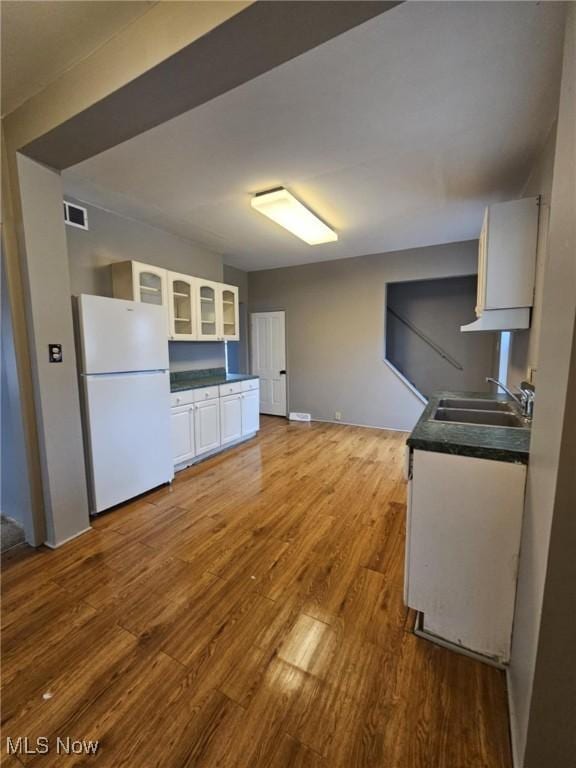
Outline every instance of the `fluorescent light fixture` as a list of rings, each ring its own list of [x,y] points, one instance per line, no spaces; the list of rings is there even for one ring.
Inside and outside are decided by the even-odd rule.
[[[251,206],[307,243],[313,245],[336,241],[338,237],[337,233],[328,226],[284,188],[278,188],[255,195],[251,200]]]

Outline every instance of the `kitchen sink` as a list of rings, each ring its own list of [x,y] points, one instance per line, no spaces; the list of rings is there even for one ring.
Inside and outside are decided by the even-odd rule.
[[[433,420],[457,423],[461,423],[485,426],[516,428],[528,428],[527,424],[521,417],[510,411],[498,411],[476,410],[461,408],[454,408],[438,407],[433,416]]]
[[[451,408],[463,410],[480,410],[513,412],[514,406],[509,402],[500,400],[488,399],[476,399],[444,398],[439,401],[439,408]]]

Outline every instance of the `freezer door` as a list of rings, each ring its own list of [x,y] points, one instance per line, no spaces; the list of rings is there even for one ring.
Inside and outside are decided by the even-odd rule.
[[[82,343],[82,373],[87,374],[94,374],[168,369],[169,365],[165,307],[90,295],[81,295],[78,300],[79,325]]]
[[[91,473],[91,511],[97,513],[172,480],[174,474],[171,447],[169,377],[167,372],[84,376],[89,462]]]

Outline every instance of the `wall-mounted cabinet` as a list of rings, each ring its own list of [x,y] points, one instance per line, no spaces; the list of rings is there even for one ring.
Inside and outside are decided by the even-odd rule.
[[[166,306],[169,339],[175,341],[214,341],[239,340],[239,308],[237,287],[184,274],[171,272],[161,268],[133,261],[112,264],[113,296],[119,298]]]
[[[197,339],[196,330],[196,310],[197,300],[195,279],[189,276],[177,273],[167,272],[167,278],[169,302],[168,303],[170,336],[171,340],[193,340]]]
[[[150,265],[132,261],[128,262],[121,262],[112,264],[113,297],[122,299],[163,306],[167,307],[167,280],[168,274],[166,270]]]
[[[197,279],[198,311],[198,339],[204,341],[217,341],[221,340],[222,332],[219,310],[218,295],[218,284],[214,282],[200,279]]]
[[[225,340],[239,340],[239,317],[238,294],[238,288],[234,286],[220,284],[218,288],[218,293],[221,310],[220,311],[222,326],[222,335]]]
[[[538,231],[539,197],[533,197],[495,204],[486,209],[479,241],[478,280],[476,313],[479,320],[461,327],[461,331],[479,331],[524,329],[530,327],[530,309],[533,305]]]

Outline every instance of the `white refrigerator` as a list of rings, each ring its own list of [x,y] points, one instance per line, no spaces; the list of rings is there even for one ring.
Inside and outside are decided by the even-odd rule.
[[[171,451],[169,367],[165,307],[88,295],[78,297],[78,321],[86,449],[90,483],[91,513],[96,514],[172,480],[174,475]]]

